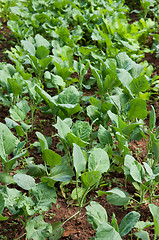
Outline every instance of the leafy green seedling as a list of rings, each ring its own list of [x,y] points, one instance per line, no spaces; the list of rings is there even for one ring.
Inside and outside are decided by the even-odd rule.
[[[140,217],[140,214],[134,211],[133,211],[129,213],[123,218],[119,227],[118,226],[117,221],[114,215],[113,216],[111,224],[108,222],[108,218],[106,210],[102,207],[99,203],[92,201],[89,206],[86,207],[87,213],[87,217],[88,221],[96,232],[96,239],[109,239],[111,238],[121,240],[123,236],[124,236],[130,232],[134,227],[138,221]]]

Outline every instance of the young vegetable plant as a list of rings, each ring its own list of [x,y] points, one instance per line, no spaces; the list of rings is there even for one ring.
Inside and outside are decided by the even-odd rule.
[[[6,125],[2,123],[0,123],[0,157],[2,165],[3,173],[4,173],[1,180],[3,183],[3,179],[5,183],[5,177],[17,164],[17,159],[26,155],[28,151],[24,150],[24,151],[22,150],[25,144],[25,142],[19,142],[19,141],[12,133]],[[9,155],[13,153],[14,155],[14,156],[10,158]],[[7,181],[7,176],[6,179]]]
[[[87,213],[86,211],[88,221],[96,232],[96,237],[92,239],[100,240],[101,239],[105,240],[110,239],[122,240],[122,237],[128,234],[135,226],[138,221],[139,221],[140,215],[138,212],[133,211],[127,214],[122,220],[120,224],[120,226],[119,227],[114,212],[112,218],[111,223],[108,222],[108,218],[106,210],[98,203],[94,201],[92,201],[89,206],[86,207]],[[131,234],[131,240],[132,238],[132,232]]]
[[[130,155],[126,155],[125,157],[124,164],[124,171],[126,178],[126,179],[130,180],[136,189],[139,193],[140,194],[134,194],[140,198],[139,206],[140,205],[145,201],[146,201],[145,196],[148,191],[150,195],[149,198],[149,202],[151,202],[154,197],[155,187],[158,183],[159,179],[159,176],[158,169],[156,169],[156,172],[153,172],[149,165],[145,162],[143,163],[144,165],[144,167]],[[146,168],[146,173],[145,171]],[[145,170],[144,168],[145,166]]]
[[[52,233],[52,229],[51,224],[45,222],[42,215],[51,208],[51,204],[56,202],[56,191],[54,187],[50,188],[44,183],[35,184],[34,178],[28,175],[24,174],[17,174],[13,176],[14,182],[20,187],[26,191],[27,191],[27,196],[26,193],[23,194],[18,190],[14,188],[9,188],[6,186],[2,189],[0,195],[3,201],[0,204],[0,209],[4,209],[5,206],[10,212],[13,216],[18,217],[20,221],[21,221],[25,228],[26,232],[23,236],[26,235],[26,239],[33,240],[40,239],[47,239],[50,233]],[[22,215],[24,218],[23,220]]]

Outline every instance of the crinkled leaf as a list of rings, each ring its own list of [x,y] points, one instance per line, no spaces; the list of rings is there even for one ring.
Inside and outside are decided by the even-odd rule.
[[[149,89],[150,87],[150,86],[145,76],[139,76],[138,78],[134,78],[131,82],[130,87],[131,85],[131,90],[133,93],[133,94],[137,95],[140,93],[138,92],[143,92]]]
[[[87,144],[87,142],[83,141],[78,137],[71,132],[67,134],[67,140],[70,144],[71,145],[74,143],[78,145],[80,147],[85,147]]]
[[[63,223],[59,222],[56,222],[52,224],[52,232],[49,237],[50,240],[58,240],[62,237],[64,232],[64,228],[62,227]]]
[[[78,91],[74,86],[71,86],[67,88],[62,91],[58,96],[57,103],[62,104],[76,104],[80,101],[79,100],[80,95]]]
[[[88,122],[82,121],[78,121],[73,125],[72,130],[72,132],[82,140],[86,142],[89,140],[90,132],[91,132],[91,128]]]
[[[34,202],[35,204],[35,209],[38,210],[47,211],[51,208],[51,204],[54,203],[54,204],[56,203],[56,199],[57,197],[55,188],[48,187],[45,183],[39,183],[38,185],[32,188],[31,193],[36,199]]]
[[[52,229],[51,224],[47,223],[44,221],[42,216],[40,215],[35,217],[31,220],[27,222],[26,227],[27,236],[28,240],[32,240],[30,239],[37,240],[46,240],[50,233],[52,233]]]
[[[17,202],[21,196],[22,194],[21,192],[16,189],[12,188],[14,189],[7,188],[9,187],[4,187],[4,188],[1,193],[2,193],[3,196],[5,201],[5,207],[7,207],[10,211],[11,214],[15,214],[20,210],[17,210]]]

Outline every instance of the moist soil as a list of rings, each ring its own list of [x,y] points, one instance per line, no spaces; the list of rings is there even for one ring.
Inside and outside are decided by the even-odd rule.
[[[49,212],[45,212],[44,217],[45,221],[52,224],[55,222],[63,222],[78,211],[78,206],[72,201],[70,196],[74,186],[70,184],[64,188],[64,194],[58,185],[57,188],[57,204],[53,204]],[[79,219],[73,218],[63,226],[65,230],[61,239],[84,240],[90,239],[90,237],[95,237],[95,232],[92,227],[88,222],[85,208],[83,208],[78,218]],[[55,135],[56,131],[53,126],[54,122],[51,115],[43,115],[41,111],[37,111],[34,120],[34,131],[28,133],[28,140],[29,144],[38,141],[37,137],[35,133],[37,131],[42,132],[46,137],[52,136],[52,143],[50,149],[60,154],[62,153],[55,147],[60,140]],[[8,221],[0,222],[0,239],[5,239],[9,240],[18,239],[25,240],[25,229],[18,218],[13,219],[12,215],[5,209],[3,216],[9,216]],[[102,182],[105,185],[99,189],[106,191],[116,187],[120,188],[127,192],[133,197],[135,196],[135,188],[128,180],[126,187],[123,173],[117,172],[110,173],[103,176]],[[0,62],[11,63],[4,51],[8,49],[15,44],[15,40],[13,36],[1,18],[2,27],[0,33]],[[106,196],[102,196],[96,199],[107,211],[109,222],[114,212],[119,225],[124,216],[135,209],[134,203],[128,205],[127,209],[109,204],[106,200]],[[132,141],[130,144],[130,149],[134,157],[138,159],[138,161],[142,163],[147,156],[146,141],[142,139],[141,141]],[[147,204],[142,204],[137,210],[141,214],[140,221],[151,221],[153,220]],[[154,74],[158,74],[159,60],[150,54],[146,54],[144,59],[153,64],[157,70],[155,70]],[[9,117],[9,108],[0,105],[0,122],[5,123],[5,117]],[[34,147],[32,150],[29,150],[30,157],[34,157],[36,163],[43,163],[41,156]],[[153,229],[151,227],[147,229],[150,239],[153,239],[154,235]],[[95,197],[97,189],[90,193],[87,200],[89,201]],[[158,121],[159,108],[157,102],[155,105],[157,120]],[[90,68],[85,78],[88,80],[91,74]],[[123,239],[127,240],[131,239],[129,235],[126,235]],[[24,166],[21,162],[16,169],[19,169]],[[153,203],[159,205],[158,199]],[[85,95],[89,95],[91,93],[86,91]],[[2,167],[0,163],[0,172],[2,172]],[[135,16],[131,18],[134,20]],[[28,120],[30,117],[28,114]],[[147,118],[146,122],[148,122]]]

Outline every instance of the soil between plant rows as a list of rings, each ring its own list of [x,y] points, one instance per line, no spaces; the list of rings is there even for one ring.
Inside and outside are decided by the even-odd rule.
[[[69,199],[72,190],[75,186],[70,185],[67,186],[68,192],[66,192],[66,200],[62,195],[62,193],[59,188],[58,191],[57,204],[52,205],[51,210],[45,213],[45,221],[52,224],[55,222],[63,222],[67,219],[72,215],[78,211],[78,206],[75,206]],[[74,218],[67,222],[64,226],[65,231],[61,239],[86,240],[90,238],[95,236],[95,232],[92,228],[92,226],[88,223],[85,208],[83,208],[77,220]],[[35,131],[40,131],[46,136],[53,136],[56,132],[53,126],[54,123],[51,115],[44,116],[39,110],[36,114],[36,117],[34,121],[34,129],[36,130],[29,134],[28,141],[32,143],[38,140],[36,136]],[[25,230],[21,223],[18,219],[13,219],[10,213],[6,209],[3,215],[9,217],[8,221],[0,222],[0,235],[6,236],[8,240],[17,239],[24,234]],[[107,182],[107,186],[106,186],[101,190],[107,191],[114,187],[119,187],[126,191],[131,195],[134,196],[135,190],[132,184],[128,181],[127,187],[125,188],[124,176],[123,173],[119,173],[110,173],[103,177],[103,181]],[[129,205],[127,209],[109,204],[106,200],[106,196],[102,196],[95,201],[99,202],[106,210],[108,215],[109,222],[114,212],[115,214],[119,225],[124,216],[129,212],[134,210],[134,206]],[[5,23],[4,24],[1,18],[0,20],[3,24],[3,28],[0,32],[3,36],[3,40],[0,40],[0,62],[11,62],[8,58],[4,51],[12,46],[12,41],[16,41],[8,29]],[[135,157],[141,162],[142,162],[146,155],[146,143],[144,139],[139,142],[133,140],[130,145],[130,149]],[[147,204],[143,204],[137,211],[141,214],[140,221],[153,221]],[[0,109],[0,122],[5,123],[5,117],[9,117],[9,112],[7,107],[2,106]],[[35,161],[39,164],[43,162],[40,154],[37,154],[37,150],[33,149],[29,151],[30,157],[34,157]],[[146,54],[145,61],[146,59],[149,63],[153,63],[156,67],[159,67],[159,59],[156,59],[152,54]],[[53,141],[50,149],[54,150],[55,152],[60,153],[56,148],[56,144],[59,142],[58,138],[54,136],[52,139]],[[158,103],[155,103],[155,107],[157,116],[157,125],[159,122],[159,108]],[[148,231],[150,239],[153,239],[154,235],[153,229],[150,227]],[[95,191],[89,194],[89,200],[96,195]],[[122,238],[128,240],[131,238],[128,235]],[[159,206],[159,201],[158,199],[154,202]],[[1,162],[0,164],[0,172],[2,172]],[[20,238],[21,240],[25,240],[25,236]],[[155,74],[159,73],[156,69]],[[17,168],[21,168],[21,164]],[[89,76],[91,74],[89,71]]]

